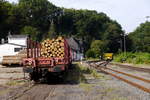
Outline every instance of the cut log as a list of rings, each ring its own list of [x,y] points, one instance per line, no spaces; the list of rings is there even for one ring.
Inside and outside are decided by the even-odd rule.
[[[41,53],[42,57],[64,57],[64,39],[62,37],[58,37],[58,38],[50,40],[51,39],[48,39],[44,40],[41,44]]]

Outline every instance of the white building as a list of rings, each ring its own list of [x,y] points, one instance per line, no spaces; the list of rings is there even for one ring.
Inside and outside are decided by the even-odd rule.
[[[8,43],[6,43],[0,44],[0,64],[2,62],[3,56],[14,55],[18,54],[19,51],[25,48],[26,48],[27,44],[26,45],[28,36],[26,35],[9,35],[8,38]]]

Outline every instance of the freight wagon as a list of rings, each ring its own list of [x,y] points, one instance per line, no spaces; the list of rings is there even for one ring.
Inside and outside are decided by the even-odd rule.
[[[57,54],[52,56],[48,51],[44,51],[47,53],[49,53],[49,55],[44,55],[42,44],[43,45],[45,44],[35,42],[29,39],[27,41],[27,58],[23,59],[23,66],[24,72],[29,73],[31,80],[37,81],[42,78],[45,78],[50,75],[55,75],[53,76],[59,77],[63,75],[67,70],[70,66],[72,62],[71,51],[71,50],[65,38],[61,38],[63,42],[61,44],[63,43],[62,48],[63,46],[63,56],[56,56]],[[51,45],[54,45],[52,44],[46,44],[47,48],[49,48],[50,51],[53,51],[55,49],[56,51],[59,49],[54,46],[53,48],[50,48]],[[54,38],[52,42],[56,42],[56,38],[55,40]],[[60,52],[55,52],[58,53]]]

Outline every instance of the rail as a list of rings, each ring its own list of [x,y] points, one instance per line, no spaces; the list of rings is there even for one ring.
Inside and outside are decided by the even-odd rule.
[[[142,90],[146,92],[150,93],[150,89],[137,83],[133,81],[131,81],[125,78],[121,77],[118,75],[113,73],[113,72],[121,74],[122,75],[128,76],[128,77],[136,79],[147,83],[150,83],[150,80],[140,77],[133,75],[127,73],[112,69],[107,67],[103,67],[100,65],[98,65],[94,63],[95,64],[90,64],[90,66],[94,67],[96,69],[104,72],[114,77],[127,83]],[[112,72],[109,72],[109,70],[112,71]]]
[[[120,67],[134,70],[143,72],[150,73],[150,68],[145,68],[135,67],[130,65],[126,65],[115,63],[110,63],[110,65],[115,65]]]

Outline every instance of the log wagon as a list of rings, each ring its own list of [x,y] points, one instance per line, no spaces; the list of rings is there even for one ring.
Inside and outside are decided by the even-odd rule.
[[[72,62],[71,55],[71,50],[65,38],[61,37],[58,37],[54,39],[47,39],[42,42],[43,43],[38,43],[33,41],[29,39],[27,41],[27,58],[23,59],[23,63],[24,67],[23,66],[24,72],[29,73],[31,80],[37,81],[38,80],[41,78],[47,77],[49,74],[58,76],[62,76],[67,70],[70,66]]]

